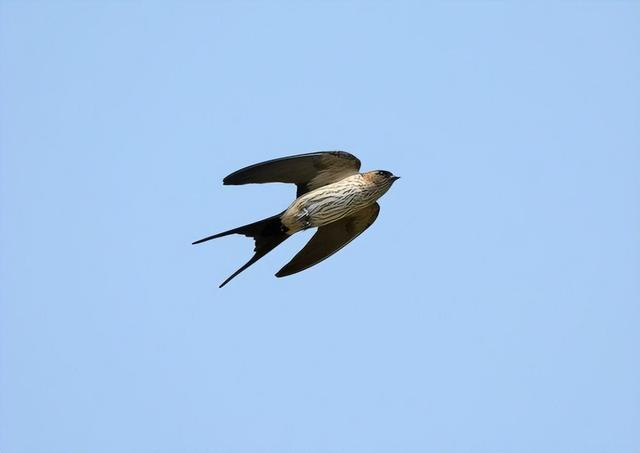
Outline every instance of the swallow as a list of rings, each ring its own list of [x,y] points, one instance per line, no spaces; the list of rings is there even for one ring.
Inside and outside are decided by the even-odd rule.
[[[317,264],[337,252],[366,230],[377,218],[380,208],[377,200],[388,191],[394,182],[400,178],[387,171],[379,170],[360,173],[361,161],[352,154],[342,151],[324,151],[297,155],[275,159],[245,167],[224,177],[223,185],[237,185],[278,182],[295,184],[297,188],[296,198],[286,210],[274,216],[194,241],[193,245],[233,234],[238,234],[253,238],[255,242],[254,256],[224,281],[220,288],[294,234],[310,228],[317,228],[316,232],[300,252],[275,274],[276,278],[294,274]]]

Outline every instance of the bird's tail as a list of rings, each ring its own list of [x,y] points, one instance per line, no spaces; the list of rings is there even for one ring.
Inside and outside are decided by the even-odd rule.
[[[240,234],[251,237],[255,240],[254,256],[245,264],[224,281],[220,286],[221,289],[224,286],[231,280],[280,244],[289,237],[284,226],[281,221],[281,217],[282,213],[259,221],[210,236],[204,238],[192,243],[195,245],[210,240],[233,234]]]

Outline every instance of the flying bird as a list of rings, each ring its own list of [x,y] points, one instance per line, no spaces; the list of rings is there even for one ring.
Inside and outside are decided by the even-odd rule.
[[[236,185],[277,182],[292,183],[297,186],[297,197],[285,211],[266,219],[203,238],[192,243],[196,244],[233,234],[240,234],[255,239],[254,256],[224,281],[220,288],[294,234],[300,231],[318,227],[317,231],[301,251],[275,275],[279,277],[288,276],[306,269],[322,261],[338,251],[367,229],[377,218],[380,208],[376,200],[386,193],[394,182],[399,178],[388,171],[380,170],[360,173],[361,161],[347,151],[326,151],[290,156],[267,161],[243,168],[225,177],[223,185]]]

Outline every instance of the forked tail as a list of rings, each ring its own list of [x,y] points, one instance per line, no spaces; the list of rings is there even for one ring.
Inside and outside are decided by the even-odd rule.
[[[280,219],[281,213],[260,221],[236,228],[195,241],[194,245],[210,240],[233,234],[241,234],[253,238],[255,242],[254,255],[250,260],[236,271],[221,284],[220,289],[235,277],[276,247],[289,237]]]

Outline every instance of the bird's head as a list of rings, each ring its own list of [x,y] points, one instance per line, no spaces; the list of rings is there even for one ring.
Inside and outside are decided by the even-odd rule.
[[[391,172],[383,170],[377,170],[364,173],[365,178],[378,186],[383,187],[387,189],[397,180],[401,178],[398,176],[394,176]]]

